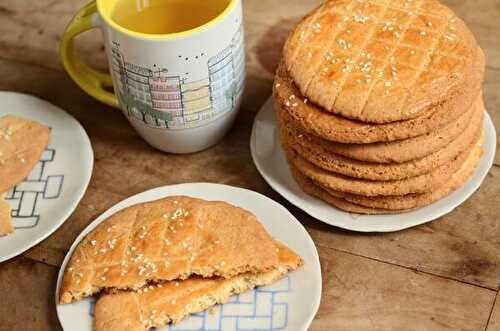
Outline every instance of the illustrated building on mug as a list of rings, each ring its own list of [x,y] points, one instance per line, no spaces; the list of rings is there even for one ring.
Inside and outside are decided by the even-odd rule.
[[[241,27],[235,35],[230,46],[208,60],[208,78],[189,82],[179,76],[169,75],[168,70],[164,68],[146,68],[125,61],[124,57],[120,50],[119,44],[115,43],[112,48],[112,69],[118,79],[116,85],[121,104],[126,106],[129,115],[145,123],[150,126],[162,128],[186,128],[198,126],[210,119],[220,116],[233,109],[242,92],[245,73],[245,59],[243,47],[243,31]]]

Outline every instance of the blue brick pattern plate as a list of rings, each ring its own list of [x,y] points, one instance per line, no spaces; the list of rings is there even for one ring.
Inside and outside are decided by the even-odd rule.
[[[40,159],[27,178],[5,194],[12,210],[11,214],[15,231],[12,235],[0,238],[0,262],[4,261],[20,254],[37,244],[55,231],[72,213],[83,196],[90,180],[93,166],[93,153],[89,139],[83,128],[75,119],[59,108],[47,102],[32,96],[9,92],[0,92],[0,102],[3,106],[0,110],[0,117],[9,114],[15,115],[36,121],[49,127],[51,131],[50,142]]]
[[[496,134],[494,125],[489,115],[485,112],[484,123],[485,142],[484,146],[485,152],[478,167],[472,177],[458,190],[443,199],[423,208],[401,214],[389,215],[362,215],[345,212],[303,192],[293,178],[288,166],[285,154],[281,146],[272,99],[269,99],[260,111],[255,120],[251,140],[251,149],[254,162],[259,171],[268,183],[272,187],[286,199],[312,216],[321,221],[330,225],[358,232],[394,232],[420,225],[437,219],[451,212],[471,196],[480,186],[486,177],[493,164],[496,150]]]
[[[142,193],[122,201],[107,211],[85,229],[76,240],[65,259],[59,274],[56,297],[56,304],[63,272],[71,254],[78,243],[103,220],[122,209],[138,203],[154,200],[173,195],[187,195],[208,200],[221,200],[246,209],[254,213],[274,238],[284,243],[304,258],[304,266],[274,284],[232,297],[230,301],[211,310],[191,316],[177,325],[164,328],[160,331],[255,331],[278,330],[303,331],[307,330],[318,309],[321,295],[321,274],[318,254],[312,240],[302,225],[285,208],[274,201],[258,193],[244,189],[217,184],[191,183],[163,187]],[[92,331],[94,299],[90,298],[73,304],[61,305],[57,304],[57,313],[64,331]]]

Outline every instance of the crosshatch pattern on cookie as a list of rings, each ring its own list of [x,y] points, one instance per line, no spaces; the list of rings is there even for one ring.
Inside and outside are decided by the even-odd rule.
[[[61,291],[61,303],[67,303],[95,293],[104,288],[137,289],[149,282],[158,282],[176,279],[185,279],[192,275],[231,277],[242,272],[258,272],[270,270],[277,264],[277,254],[272,240],[263,227],[252,214],[244,210],[222,202],[211,202],[185,197],[170,197],[164,199],[130,207],[117,213],[102,223],[82,241],[73,254],[65,274]],[[251,249],[255,242],[259,242],[259,250]]]
[[[367,118],[371,120],[383,122],[413,117],[417,114],[403,114],[411,91],[425,83],[436,81],[453,70],[460,71],[467,64],[475,49],[465,45],[465,39],[456,34],[459,24],[451,11],[431,0],[399,1],[373,1],[355,0],[353,1],[329,1],[301,23],[288,42],[285,57],[287,68],[303,94],[326,109],[357,119]],[[390,106],[401,114],[383,114],[377,108],[382,102]]]

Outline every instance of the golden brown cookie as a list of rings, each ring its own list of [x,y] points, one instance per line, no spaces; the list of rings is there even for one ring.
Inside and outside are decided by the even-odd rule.
[[[138,289],[147,284],[187,278],[193,275],[208,277],[218,276],[229,278],[244,272],[267,272],[276,266],[278,259],[273,241],[262,225],[252,213],[224,202],[211,201],[179,196],[136,205],[122,210],[105,220],[79,243],[72,256],[65,271],[60,291],[60,303],[69,303],[97,293],[104,289]]]
[[[448,8],[435,0],[421,0],[409,1],[361,0],[341,1],[329,0],[305,18],[292,33],[284,48],[284,62],[290,75],[304,96],[327,111],[352,119],[373,123],[387,123],[415,118],[436,105],[451,98],[457,91],[461,91],[474,74],[474,64],[479,48],[473,35],[464,23]]]
[[[344,143],[366,144],[380,142],[389,142],[411,138],[435,131],[456,120],[471,108],[473,103],[480,95],[481,85],[484,75],[484,55],[481,51],[474,68],[474,77],[467,81],[468,87],[452,95],[446,100],[430,109],[420,116],[409,120],[383,124],[376,124],[364,123],[326,112],[302,96],[294,84],[283,65],[279,66],[275,79],[273,94],[277,116],[284,121],[292,123],[304,131],[326,140]]]
[[[477,112],[469,123],[470,125],[457,138],[441,150],[422,158],[403,163],[374,163],[354,160],[346,157],[329,152],[327,149],[323,148],[323,144],[317,145],[312,145],[309,141],[297,136],[289,135],[282,130],[282,141],[286,148],[294,150],[299,155],[306,160],[314,165],[327,171],[333,172],[350,177],[380,181],[400,180],[429,173],[435,169],[449,163],[463,151],[467,149],[481,135],[483,124],[483,112]]]
[[[14,232],[14,228],[12,224],[11,215],[11,208],[8,202],[4,199],[4,195],[0,193],[0,237],[3,236],[7,235],[13,232]]]
[[[45,126],[33,121],[14,116],[8,115],[0,118],[0,179],[0,192],[6,192],[21,181],[28,176],[33,168],[39,160],[49,141],[50,130]]]
[[[353,178],[326,171],[312,164],[301,157],[291,149],[286,150],[289,162],[305,176],[321,186],[332,190],[371,197],[376,196],[385,196],[404,195],[414,193],[422,193],[432,191],[444,185],[460,167],[477,141],[476,141],[449,163],[437,168],[430,173],[401,180],[389,181],[375,181]]]
[[[323,188],[305,176],[292,166],[292,174],[299,185],[305,192],[314,196],[338,208],[349,212],[361,214],[391,214],[402,213],[426,206],[445,197],[459,188],[471,177],[480,161],[483,150],[482,142],[484,137],[476,145],[458,171],[452,176],[450,180],[441,187],[432,192],[421,194],[412,194],[400,196],[392,196],[364,197],[359,195],[355,195]]]
[[[484,136],[477,144],[460,168],[447,183],[433,191],[421,194],[412,194],[400,196],[395,196],[367,197],[349,194],[326,189],[328,193],[338,198],[341,198],[351,203],[362,206],[372,208],[390,210],[408,210],[423,207],[441,199],[459,188],[470,178],[480,161],[483,151]]]
[[[103,295],[98,299],[95,309],[95,325],[96,331],[125,330],[144,331],[154,327],[159,328],[171,323],[176,323],[191,314],[203,311],[218,304],[226,303],[232,295],[251,290],[257,287],[268,285],[284,277],[287,273],[296,269],[303,264],[302,259],[292,251],[282,244],[276,242],[276,246],[279,251],[279,261],[277,267],[267,272],[254,274],[250,273],[241,274],[229,279],[217,278],[204,279],[199,277],[193,277],[184,281],[163,283],[159,285],[146,287],[136,292],[129,291]]]
[[[319,146],[329,154],[337,154],[354,160],[377,163],[402,163],[423,158],[440,150],[447,146],[466,130],[469,125],[472,116],[484,112],[482,94],[475,102],[472,108],[461,116],[456,120],[441,128],[432,132],[413,138],[386,143],[358,144],[348,144],[328,141],[307,133],[290,122],[286,122],[280,123],[281,130],[284,131],[286,136],[292,137],[306,148],[310,149],[310,146]]]

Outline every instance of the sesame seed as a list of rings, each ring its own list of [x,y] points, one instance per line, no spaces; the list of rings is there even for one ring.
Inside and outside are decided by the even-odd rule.
[[[97,244],[96,240],[91,240],[91,244],[92,246],[96,246],[96,242]]]
[[[171,304],[176,304],[176,300],[174,298],[172,301],[171,299]]]
[[[180,286],[179,282],[175,282],[175,286],[178,287]]]
[[[104,277],[101,277],[102,282],[103,281],[106,281],[106,277],[102,276]]]
[[[217,245],[220,244],[220,241],[216,240],[218,241],[215,241],[216,246]]]

